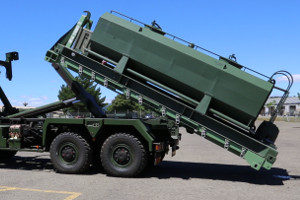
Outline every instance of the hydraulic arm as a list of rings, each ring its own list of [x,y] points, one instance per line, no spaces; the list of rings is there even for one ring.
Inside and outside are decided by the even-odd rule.
[[[10,53],[6,53],[6,60],[4,61],[0,60],[0,66],[4,66],[6,70],[6,78],[11,81],[12,79],[12,67],[11,62],[14,60],[18,60],[19,58],[18,52],[8,52]],[[1,114],[1,116],[6,116],[10,114],[12,114],[18,112],[18,110],[12,106],[10,102],[4,92],[0,86],[0,98],[2,102],[4,105],[4,110]]]

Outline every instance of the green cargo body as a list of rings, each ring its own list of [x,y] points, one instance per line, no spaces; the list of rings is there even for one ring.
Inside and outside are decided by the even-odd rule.
[[[146,24],[142,27],[132,22],[143,23],[116,12],[112,12],[129,19],[129,21],[106,12],[99,20],[95,29],[91,31],[90,15],[82,16],[78,23],[57,42],[46,54],[46,60],[52,63],[55,69],[59,66],[76,72],[114,91],[134,100],[172,120],[179,126],[183,126],[191,133],[195,133],[208,140],[245,159],[254,169],[258,170],[262,167],[269,170],[275,161],[278,153],[274,143],[279,132],[278,128],[273,124],[273,120],[266,122],[256,130],[254,123],[265,102],[274,88],[285,92],[281,104],[284,100],[289,91],[274,86],[273,76],[277,74],[283,75],[285,71],[275,72],[270,78],[263,75],[267,80],[261,79],[240,69],[250,69],[240,65],[234,61],[215,54],[219,60],[198,51],[194,47],[201,48],[185,41],[185,45],[167,37],[166,35],[170,36],[177,40],[178,38]],[[276,111],[271,118],[276,119]]]
[[[129,57],[124,73],[134,73],[153,81],[152,83],[159,82],[161,87],[169,88],[175,90],[180,93],[179,98],[187,97],[192,100],[194,108],[200,113],[205,114],[209,110],[222,114],[247,126],[251,126],[257,117],[270,93],[273,88],[273,84],[256,77],[222,60],[218,60],[175,41],[146,27],[142,27],[109,13],[105,13],[100,19],[91,37],[91,50],[108,58],[118,63],[124,57]]]

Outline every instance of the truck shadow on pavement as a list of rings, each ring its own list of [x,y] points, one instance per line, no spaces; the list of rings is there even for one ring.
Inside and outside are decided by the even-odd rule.
[[[284,185],[284,181],[293,180],[300,180],[300,175],[289,175],[286,169],[277,168],[273,168],[270,170],[261,169],[260,171],[256,171],[249,166],[242,166],[234,165],[218,164],[198,163],[184,162],[168,161],[164,161],[152,169],[149,170],[143,174],[143,177],[157,177],[161,179],[173,178],[192,179],[196,178],[203,179],[218,180],[236,182],[244,182],[252,184],[265,185]]]
[[[53,166],[49,157],[45,157],[44,155],[40,155],[38,156],[33,156],[27,157],[15,156],[8,160],[4,161],[0,160],[0,168],[12,169],[25,170],[42,170],[40,171],[47,170],[52,170],[53,172]]]
[[[256,171],[248,166],[244,166],[220,164],[197,163],[172,161],[164,161],[157,166],[149,168],[137,178],[156,178],[160,179],[179,178],[187,180],[192,179],[203,179],[218,180],[236,182],[242,182],[261,185],[284,185],[284,181],[293,180],[300,180],[300,175],[289,175],[286,169],[277,168],[273,168],[270,170],[264,170]],[[35,156],[26,157],[16,156],[5,162],[0,161],[0,168],[21,170],[44,171],[53,171],[53,166],[49,157],[43,155]],[[86,175],[96,175],[94,174],[104,173],[100,167],[93,167],[84,174]]]

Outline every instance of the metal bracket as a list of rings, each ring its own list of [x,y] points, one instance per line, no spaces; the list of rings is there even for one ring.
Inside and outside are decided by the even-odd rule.
[[[96,77],[96,75],[94,71],[91,73],[91,80],[94,81],[95,81]]]
[[[162,117],[165,117],[166,115],[166,108],[164,107],[162,107]]]
[[[104,80],[104,86],[107,87],[108,87],[108,79],[106,77]]]
[[[130,89],[127,89],[125,93],[126,99],[129,99],[130,97]]]
[[[230,142],[229,139],[225,139],[224,147],[227,151],[228,150],[230,146]]]
[[[63,57],[61,57],[60,63],[63,67],[65,63],[65,58]]]
[[[247,151],[248,150],[244,147],[242,147],[242,152],[241,150],[240,157],[243,158],[244,158],[245,155]]]
[[[201,137],[205,138],[206,136],[206,129],[204,127],[201,131]]]
[[[235,62],[237,62],[237,58],[236,58],[235,54],[231,54],[230,56],[229,54],[229,59]]]
[[[182,117],[178,114],[176,114],[176,120],[175,120],[177,125],[181,124],[180,123],[180,117]]]
[[[143,102],[143,97],[140,95],[138,98],[138,102],[141,106]]]
[[[82,75],[83,71],[83,67],[84,66],[80,65],[79,66],[78,72],[80,76]]]

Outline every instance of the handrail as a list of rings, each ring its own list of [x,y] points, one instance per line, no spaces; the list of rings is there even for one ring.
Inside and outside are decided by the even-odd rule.
[[[293,84],[293,77],[289,72],[282,70],[276,72],[271,76],[270,80],[273,80],[273,77],[277,75],[282,75],[286,77],[288,81],[288,85],[286,89],[283,89],[278,87],[274,87],[274,88],[283,92],[285,92],[284,93],[276,107],[271,115],[271,117],[269,121],[273,123],[275,120],[279,112],[287,98],[289,94],[289,91],[291,87]]]
[[[201,50],[210,54],[217,57],[220,59],[225,58],[220,55],[207,49],[193,43],[181,38],[169,33],[165,32],[164,31],[164,35],[173,40],[176,41],[176,40],[187,45],[187,46],[200,52],[200,50]],[[148,27],[153,27],[154,29],[156,28],[152,26],[138,20],[128,16],[116,11],[112,10],[111,11],[112,15],[114,13],[123,17],[129,19],[130,22],[135,22],[139,24],[141,24]],[[252,69],[245,66],[239,64],[243,69],[244,67],[244,71],[248,70],[256,74],[265,78],[269,79],[271,78],[267,76]],[[236,60],[235,62],[237,63]],[[233,60],[232,62],[234,62]]]

